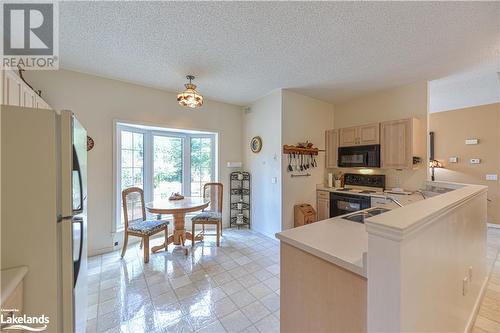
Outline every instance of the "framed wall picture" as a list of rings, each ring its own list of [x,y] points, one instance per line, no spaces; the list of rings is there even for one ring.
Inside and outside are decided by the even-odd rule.
[[[252,138],[250,144],[251,151],[255,153],[259,153],[261,151],[262,147],[262,140],[260,136],[256,136]]]

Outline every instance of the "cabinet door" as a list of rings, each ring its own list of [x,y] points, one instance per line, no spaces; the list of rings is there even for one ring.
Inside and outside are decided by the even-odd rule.
[[[325,133],[325,150],[326,154],[325,159],[325,168],[337,168],[338,146],[338,139],[339,135],[337,130],[327,130]]]
[[[358,144],[358,127],[351,127],[349,128],[341,128],[339,131],[339,146],[341,147],[350,146],[354,146]]]
[[[22,106],[22,87],[20,79],[11,71],[4,71],[4,97],[3,104],[17,106]]]
[[[410,169],[413,167],[412,144],[412,119],[404,119],[402,120],[383,122],[381,125],[381,168],[402,169]]]
[[[358,142],[359,144],[364,145],[379,144],[380,142],[380,135],[379,137],[380,129],[380,124],[378,123],[374,123],[376,124],[371,124],[360,126],[358,130],[358,137],[359,135]]]
[[[327,219],[330,217],[330,213],[329,200],[327,199],[321,198],[317,198],[317,221],[319,221]]]

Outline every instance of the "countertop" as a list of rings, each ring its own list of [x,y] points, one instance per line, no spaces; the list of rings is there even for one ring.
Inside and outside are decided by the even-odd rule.
[[[296,228],[289,229],[276,234],[276,236],[279,240],[348,270],[364,277],[367,277],[367,267],[366,267],[368,243],[368,235],[365,224],[353,222],[342,218],[342,216],[335,217]],[[424,199],[419,193],[408,195],[404,195],[386,194],[395,198],[405,206]],[[387,208],[392,211],[396,210],[400,207],[391,201],[385,203],[378,203],[370,208],[379,207]],[[376,194],[359,194],[368,196],[384,198],[387,195],[383,193]],[[316,189],[328,191],[336,192],[335,188],[321,187],[320,186]],[[389,212],[376,216],[380,219]],[[341,193],[347,193],[341,191],[336,191]]]
[[[346,220],[340,217],[335,217],[329,219],[317,222],[296,228],[286,230],[276,234],[276,236],[279,240],[355,273],[362,276],[366,277],[366,256],[368,245],[368,236],[364,224],[354,222]]]
[[[15,268],[4,269],[0,271],[1,279],[1,304],[3,304],[12,293],[17,286],[24,278],[28,271],[28,268],[25,266],[13,267]]]

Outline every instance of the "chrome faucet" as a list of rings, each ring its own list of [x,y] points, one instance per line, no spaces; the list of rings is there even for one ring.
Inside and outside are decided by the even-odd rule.
[[[385,199],[388,200],[392,201],[393,202],[399,206],[399,207],[403,207],[403,203],[402,205],[398,200],[394,198],[389,196],[385,196]]]
[[[415,193],[419,193],[423,198],[423,199],[427,199],[427,198],[423,192],[422,190],[416,190]]]

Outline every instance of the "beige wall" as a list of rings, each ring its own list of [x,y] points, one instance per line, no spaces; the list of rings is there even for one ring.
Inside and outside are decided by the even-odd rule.
[[[293,145],[299,142],[308,141],[314,143],[315,146],[321,149],[325,149],[325,131],[332,128],[334,124],[334,118],[333,105],[319,100],[285,90],[283,90],[282,101],[283,101],[282,114],[282,140],[283,144]],[[294,215],[293,208],[295,204],[307,203],[316,208],[316,185],[323,182],[325,171],[325,155],[322,151],[317,157],[318,167],[306,171],[312,176],[306,177],[291,178],[292,173],[287,171],[288,161],[287,155],[283,155],[282,167],[283,177],[283,197],[282,208],[283,206],[282,227],[283,230],[293,227],[294,221]]]
[[[244,160],[244,169],[250,172],[252,178],[251,215],[251,225],[253,229],[273,238],[275,233],[281,231],[282,178],[281,173],[281,125],[282,97],[281,90],[276,90],[251,104],[244,116],[243,150]],[[249,142],[255,136],[261,136],[263,144],[262,149],[259,153],[253,153],[250,149]],[[271,181],[276,178],[276,184]]]
[[[137,122],[172,128],[205,130],[219,133],[219,161],[218,169],[219,179],[225,185],[224,224],[228,225],[228,178],[231,170],[226,168],[227,161],[242,161],[241,143],[242,121],[242,112],[240,107],[206,100],[201,110],[188,110],[177,105],[176,97],[174,93],[70,71],[69,70],[29,72],[25,74],[30,83],[43,91],[44,98],[54,109],[69,109],[75,112],[77,116],[95,142],[95,148],[89,152],[88,160],[89,223],[88,227],[89,247],[89,254],[111,250],[114,238],[121,242],[121,235],[115,236],[112,232],[114,209],[113,160],[113,120]]]
[[[427,82],[419,82],[394,88],[363,96],[359,98],[335,105],[334,118],[335,116],[335,128],[339,128],[359,125],[374,122],[379,122],[389,120],[394,120],[412,117],[419,118],[423,123],[421,135],[427,138],[427,111],[428,95]],[[375,169],[375,174],[386,174],[386,187],[402,187],[409,190],[413,190],[418,189],[427,178],[427,169],[424,162],[417,170],[391,170]],[[342,168],[328,171],[358,172],[357,169]],[[423,160],[426,161],[428,157],[424,156]]]
[[[435,158],[444,164],[445,169],[436,169],[436,180],[485,185],[488,187],[488,213],[488,222],[500,224],[500,215],[499,190],[498,181],[489,181],[485,179],[486,174],[500,174],[500,103],[429,114],[429,130],[435,132]],[[479,138],[479,145],[465,145],[466,138]],[[471,165],[468,161],[472,158],[481,158],[481,165]],[[458,163],[449,163],[448,158],[458,156]]]

